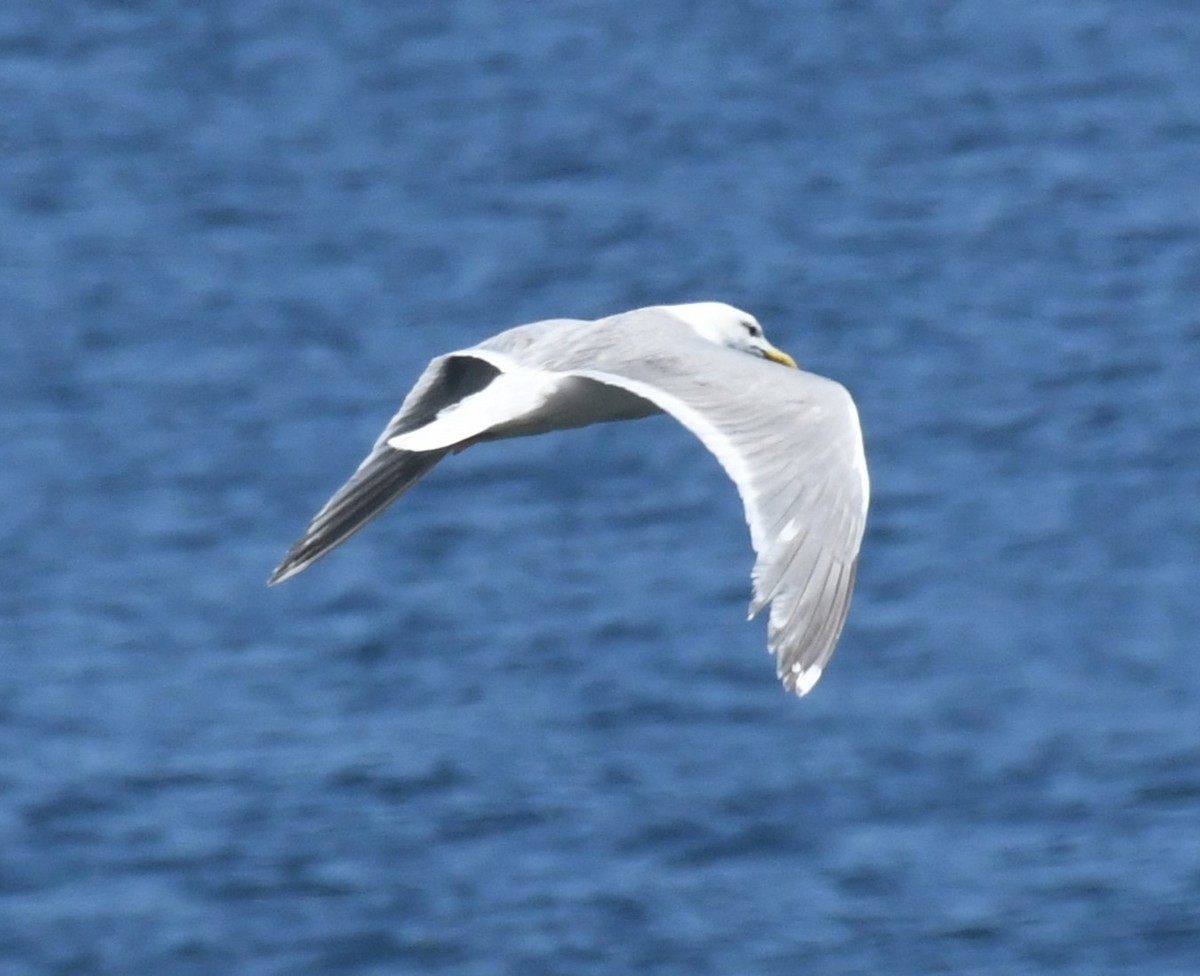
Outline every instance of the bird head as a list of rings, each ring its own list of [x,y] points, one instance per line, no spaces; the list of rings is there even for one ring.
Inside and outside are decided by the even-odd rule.
[[[666,310],[689,325],[697,335],[706,340],[725,347],[761,357],[795,369],[796,364],[792,357],[778,349],[766,340],[762,327],[755,317],[728,304],[717,302],[700,302],[666,306]]]

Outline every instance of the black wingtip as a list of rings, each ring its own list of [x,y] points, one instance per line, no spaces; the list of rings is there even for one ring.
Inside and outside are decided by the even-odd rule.
[[[265,583],[269,587],[275,586],[299,572],[302,567],[292,567],[289,560],[285,560],[274,569]]]
[[[343,539],[337,539],[333,544],[316,547],[313,546],[313,540],[310,534],[306,534],[292,546],[283,559],[267,579],[267,586],[275,586],[300,573]]]

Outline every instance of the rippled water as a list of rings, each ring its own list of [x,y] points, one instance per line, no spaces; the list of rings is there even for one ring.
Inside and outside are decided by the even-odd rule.
[[[1187,2],[807,2],[791,4],[318,4],[254,0],[245,3],[19,3],[0,8],[0,427],[6,462],[0,472],[0,973],[931,973],[1187,973],[1200,966],[1200,599],[1200,328],[1195,299],[1200,281],[1200,19]],[[264,577],[311,513],[353,468],[429,356],[525,320],[715,297],[748,307],[804,366],[842,379],[861,402],[875,495],[851,620],[825,679],[803,702],[779,691],[759,626],[743,623],[751,558],[735,493],[704,449],[665,418],[477,448],[449,462],[355,542],[285,587],[267,591]]]

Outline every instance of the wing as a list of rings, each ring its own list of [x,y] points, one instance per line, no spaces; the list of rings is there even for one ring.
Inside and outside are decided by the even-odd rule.
[[[717,458],[740,491],[756,556],[750,617],[770,604],[769,644],[777,659],[777,672],[787,688],[803,695],[815,685],[838,640],[848,610],[866,514],[869,486],[857,412],[847,390],[831,380],[705,343],[680,343],[672,350],[606,364],[605,368],[574,370],[576,374],[619,387],[650,401],[689,428]]]
[[[445,449],[422,451],[398,450],[387,445],[389,440],[423,426],[433,420],[441,409],[465,398],[487,386],[500,370],[466,350],[435,358],[426,369],[363,461],[351,477],[318,512],[269,578],[268,584],[276,584],[300,572],[354,534],[425,475],[449,452]]]

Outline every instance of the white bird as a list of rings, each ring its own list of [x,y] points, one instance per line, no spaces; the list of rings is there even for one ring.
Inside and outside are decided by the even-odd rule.
[[[797,369],[793,359],[770,344],[755,317],[720,302],[642,308],[596,321],[549,320],[512,328],[473,347],[434,357],[358,469],[316,515],[268,580],[272,585],[293,576],[351,536],[447,456],[476,443],[665,412],[683,424],[714,454],[739,490],[757,559],[752,572],[750,619],[770,604],[768,643],[785,687],[803,696],[816,684],[837,642],[847,614],[868,507],[869,484],[858,414],[848,391],[834,381]]]

